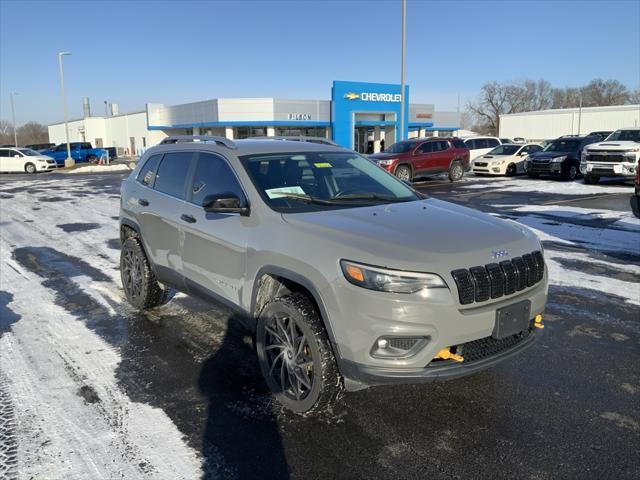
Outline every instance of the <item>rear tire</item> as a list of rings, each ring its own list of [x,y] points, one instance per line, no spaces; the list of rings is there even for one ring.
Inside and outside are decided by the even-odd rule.
[[[449,180],[452,182],[459,181],[464,175],[464,169],[461,162],[458,160],[454,160],[451,164],[449,170]]]
[[[412,178],[412,173],[410,168],[406,165],[401,165],[396,168],[395,172],[395,176],[399,179],[403,181],[411,182]]]
[[[127,299],[134,307],[143,310],[149,309],[164,304],[168,300],[169,294],[169,289],[163,287],[157,280],[143,249],[140,239],[136,237],[129,237],[124,242],[121,250],[120,265],[120,269],[123,288]]]
[[[92,164],[96,164],[97,162],[97,157],[94,155],[88,155],[86,158],[87,162]]]
[[[293,293],[274,299],[263,308],[258,318],[256,333],[256,350],[263,377],[279,403],[297,414],[312,415],[320,414],[336,402],[342,390],[342,383],[329,340],[321,320],[315,308],[306,295],[299,293]]]
[[[32,174],[36,173],[37,170],[35,165],[31,163],[27,163],[24,168],[25,172],[28,174]]]
[[[587,184],[596,184],[600,181],[600,177],[599,176],[595,176],[588,174],[584,177],[584,182]]]

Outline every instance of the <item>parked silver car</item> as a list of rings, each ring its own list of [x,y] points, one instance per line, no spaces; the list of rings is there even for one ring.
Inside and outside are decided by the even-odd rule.
[[[296,141],[249,140],[233,141],[218,137],[197,137],[197,142],[172,139],[148,150],[121,187],[121,275],[126,296],[134,306],[143,309],[156,307],[166,301],[170,287],[229,305],[254,327],[258,359],[267,384],[281,403],[295,412],[319,412],[332,403],[344,388],[354,390],[385,383],[418,382],[463,376],[496,364],[529,346],[538,335],[547,296],[547,277],[540,241],[527,227],[422,195],[355,152],[335,146]]]

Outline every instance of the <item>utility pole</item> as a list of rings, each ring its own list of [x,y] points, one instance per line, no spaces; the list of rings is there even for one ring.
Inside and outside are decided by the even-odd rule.
[[[12,120],[13,129],[14,137],[14,143],[15,147],[18,147],[17,132],[17,127],[15,117],[15,113],[14,98],[17,93],[15,92],[11,92],[10,95],[11,100]]]
[[[63,106],[65,128],[65,132],[67,148],[67,158],[65,161],[65,167],[72,167],[75,163],[74,159],[71,157],[69,136],[68,117],[67,105],[65,93],[64,81],[63,56],[71,55],[71,52],[59,52],[58,55],[59,66],[61,85],[61,95]]]
[[[401,92],[400,129],[400,133],[398,137],[400,141],[404,140],[405,120],[405,78],[406,56],[406,0],[402,0],[402,23],[401,56]]]
[[[579,100],[579,107],[578,126],[578,135],[580,135],[581,125],[582,98],[582,93],[580,93]]]

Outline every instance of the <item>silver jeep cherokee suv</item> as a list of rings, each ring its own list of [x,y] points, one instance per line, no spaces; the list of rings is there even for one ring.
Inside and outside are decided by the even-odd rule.
[[[121,187],[121,275],[127,299],[138,309],[154,308],[166,301],[170,287],[225,304],[240,312],[254,329],[257,354],[265,381],[281,403],[295,412],[319,412],[332,403],[343,389],[354,390],[377,384],[430,381],[463,376],[496,364],[529,346],[538,335],[547,296],[547,277],[540,240],[527,228],[466,208],[422,195],[355,152],[335,146],[296,141],[250,140],[233,141],[220,137],[171,137],[147,151]]]

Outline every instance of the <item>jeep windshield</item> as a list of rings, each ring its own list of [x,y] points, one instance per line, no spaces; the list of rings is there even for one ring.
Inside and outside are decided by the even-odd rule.
[[[606,141],[629,141],[640,142],[640,130],[617,130],[607,137]]]
[[[324,152],[320,151],[270,154],[257,154],[240,157],[252,181],[266,203],[275,210],[281,212],[296,212],[343,208],[412,201],[422,198],[406,185],[371,162],[355,153],[343,152]]]
[[[581,144],[581,140],[577,140],[555,140],[545,147],[543,151],[548,152],[557,152],[564,153],[577,152]]]

